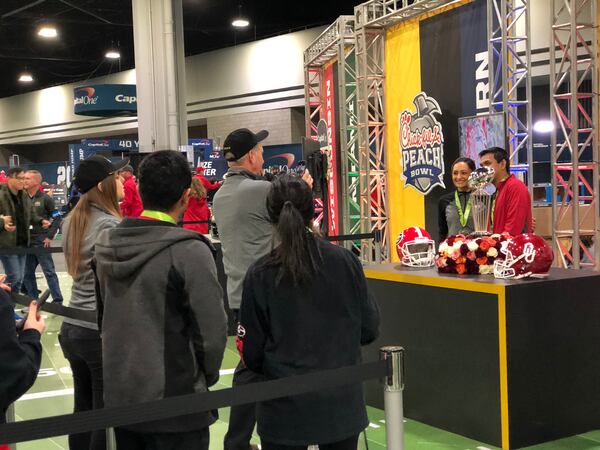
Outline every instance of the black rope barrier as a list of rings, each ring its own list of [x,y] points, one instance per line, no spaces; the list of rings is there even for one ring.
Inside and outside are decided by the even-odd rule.
[[[96,319],[97,317],[96,310],[86,310],[68,307],[61,304],[53,303],[44,303],[41,310],[47,312],[61,316],[86,322],[96,324]],[[11,293],[11,299],[16,303],[27,307],[34,299],[28,296],[16,293]]]
[[[183,225],[202,224],[210,224],[213,222],[210,220],[199,220],[197,221],[182,221],[178,222],[178,225]]]
[[[350,241],[366,239],[374,239],[377,243],[380,236],[380,232],[373,232],[371,233],[366,233],[350,235],[326,236],[325,239],[331,242],[342,241]]]
[[[27,255],[32,254],[36,255],[52,253],[63,253],[62,247],[9,247],[7,248],[0,248],[0,255]]]
[[[101,409],[0,425],[0,442],[8,444],[105,429],[150,422],[204,412],[221,408],[282,398],[358,383],[368,380],[382,378],[390,374],[387,360],[374,362],[289,377],[209,392],[172,397],[146,403]]]

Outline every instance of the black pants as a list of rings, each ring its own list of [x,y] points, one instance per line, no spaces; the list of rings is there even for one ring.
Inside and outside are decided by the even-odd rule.
[[[247,405],[232,406],[230,410],[229,427],[224,439],[224,450],[248,450],[250,446],[250,441],[256,422],[256,404],[245,404]],[[240,361],[235,370],[232,383],[233,387],[263,381],[262,375],[257,374],[251,371]],[[238,323],[239,310],[233,310],[235,323]]]
[[[352,437],[345,440],[327,444],[319,444],[319,450],[356,450],[358,442],[358,435]],[[289,446],[271,443],[261,440],[261,446],[262,450],[306,450],[308,446]]]
[[[208,450],[210,437],[209,432],[209,427],[202,430],[178,433],[141,433],[129,431],[121,428],[115,428],[115,436],[117,444],[117,450]]]
[[[59,340],[65,357],[69,362],[73,374],[74,392],[74,412],[78,412],[102,408],[103,404],[102,348],[100,335],[98,331],[66,323],[62,324]],[[69,450],[106,450],[106,433],[104,429],[91,432],[69,435]]]

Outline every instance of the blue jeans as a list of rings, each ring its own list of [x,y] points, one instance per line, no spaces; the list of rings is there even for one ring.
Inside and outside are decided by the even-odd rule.
[[[33,254],[26,255],[26,261],[25,265],[23,283],[26,292],[30,297],[38,299],[38,290],[35,274],[38,264],[41,266],[49,288],[54,302],[62,302],[63,297],[60,288],[58,278],[56,274],[55,267],[51,253],[35,255]],[[40,236],[31,236],[30,245],[31,248],[43,248],[44,237]]]
[[[25,265],[26,255],[0,255],[0,260],[4,266],[4,270],[7,276],[6,283],[10,283],[12,292],[19,293],[23,282]]]

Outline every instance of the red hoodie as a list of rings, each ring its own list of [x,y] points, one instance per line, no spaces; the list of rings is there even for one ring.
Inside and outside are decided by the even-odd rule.
[[[493,214],[493,233],[500,233],[507,232],[512,236],[514,236],[531,231],[532,227],[531,204],[531,200],[527,186],[513,175],[510,175],[507,179],[499,183]]]
[[[123,216],[126,217],[136,218],[140,216],[143,210],[143,206],[134,177],[132,176],[127,178],[124,182],[124,197],[120,205]]]
[[[188,205],[183,217],[183,222],[192,221],[206,221],[210,219],[210,212],[206,198],[199,199],[195,197],[190,197]],[[201,224],[195,224],[183,225],[183,228],[195,231],[201,234],[208,234],[209,228],[208,222]]]

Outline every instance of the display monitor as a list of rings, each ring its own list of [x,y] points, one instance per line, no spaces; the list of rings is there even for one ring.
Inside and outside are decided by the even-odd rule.
[[[487,148],[494,147],[506,148],[506,142],[505,119],[503,113],[493,113],[475,116],[459,118],[459,146],[460,156],[468,157],[472,159],[479,165],[479,152]]]

